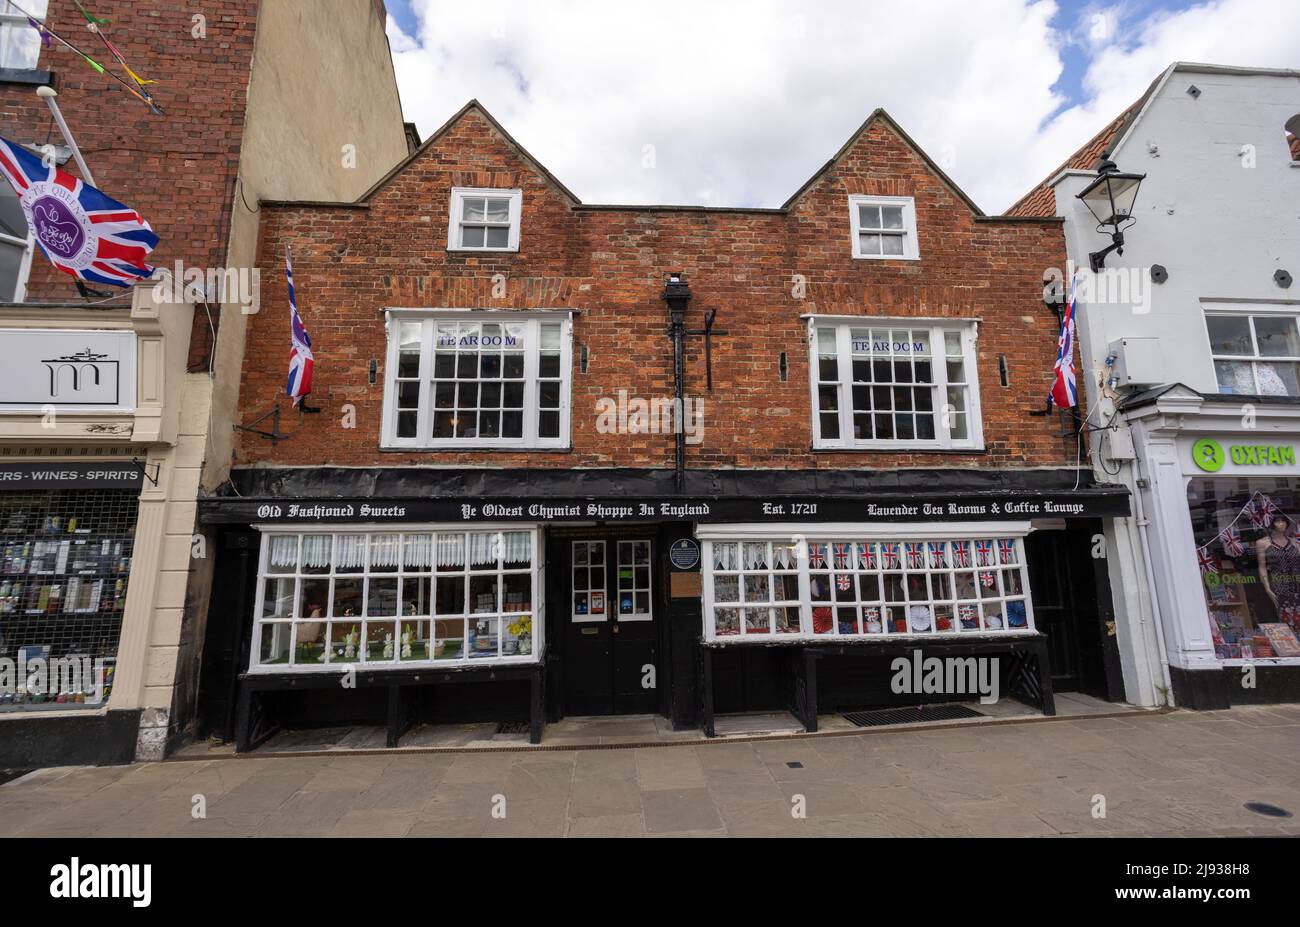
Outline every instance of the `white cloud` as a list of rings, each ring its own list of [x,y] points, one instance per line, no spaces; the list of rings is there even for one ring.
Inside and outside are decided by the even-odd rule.
[[[1051,28],[1056,6],[1047,0],[982,0],[978,3],[913,0],[901,9],[834,0],[799,7],[774,0],[665,0],[634,4],[576,0],[520,3],[411,0],[420,25],[416,35],[404,36],[390,19],[389,31],[406,114],[426,137],[471,97],[477,97],[522,144],[586,202],[777,206],[831,156],[874,107],[883,106],[989,212],[1006,207],[1131,102],[1166,65],[1176,59],[1294,67],[1294,36],[1300,33],[1300,5],[1291,0],[1221,0],[1182,12],[1138,18],[1122,4],[1092,6],[1067,36]],[[1051,89],[1063,70],[1058,47],[1076,40],[1093,56],[1083,84],[1087,99],[1070,104]],[[643,167],[650,145],[654,167]]]

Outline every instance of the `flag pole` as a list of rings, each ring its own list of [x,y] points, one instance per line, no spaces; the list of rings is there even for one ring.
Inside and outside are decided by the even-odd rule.
[[[71,149],[74,158],[80,170],[83,180],[91,186],[95,186],[95,182],[91,173],[62,114],[56,101],[57,93],[52,87],[46,86],[37,87],[36,94],[45,100],[65,140]]]

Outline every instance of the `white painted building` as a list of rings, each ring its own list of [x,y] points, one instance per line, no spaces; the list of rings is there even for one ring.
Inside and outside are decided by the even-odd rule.
[[[1300,698],[1300,648],[1291,644],[1300,628],[1300,462],[1300,282],[1300,199],[1300,72],[1176,63],[1159,76],[1143,97],[1008,212],[1064,216],[1069,258],[1080,269],[1077,307],[1081,400],[1086,397],[1086,452],[1099,478],[1128,485],[1134,496],[1134,517],[1107,521],[1106,541],[1126,695],[1135,703],[1209,708],[1250,701],[1288,701]],[[1090,274],[1089,255],[1112,243],[1078,195],[1094,180],[1103,155],[1125,172],[1144,174],[1121,253],[1109,253],[1100,274]]]

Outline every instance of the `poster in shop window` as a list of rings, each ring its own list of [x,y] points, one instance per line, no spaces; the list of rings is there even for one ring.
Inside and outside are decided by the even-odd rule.
[[[1189,482],[1188,504],[1196,545],[1196,555],[1216,654],[1220,659],[1253,660],[1300,656],[1300,482],[1284,479],[1198,478]]]

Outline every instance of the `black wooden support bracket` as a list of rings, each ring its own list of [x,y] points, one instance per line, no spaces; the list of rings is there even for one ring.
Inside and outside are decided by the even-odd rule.
[[[149,473],[149,464],[145,461],[133,457],[130,462],[140,468],[143,476],[151,482],[157,488],[161,467],[161,463],[153,464],[153,474]]]
[[[712,327],[717,313],[716,308],[710,310],[706,313],[704,329],[686,329],[685,334],[695,336],[704,336],[705,342],[706,376],[706,387],[708,391],[712,392],[711,361],[711,341],[714,336],[726,336],[728,332],[720,329],[716,330]]]
[[[269,412],[255,419],[247,425],[237,424],[231,426],[236,430],[258,435],[270,439],[273,445],[282,440],[285,440],[292,436],[281,432],[279,427],[281,410],[278,400],[273,409]],[[253,427],[265,421],[268,417],[272,419],[272,426],[270,432]]]

